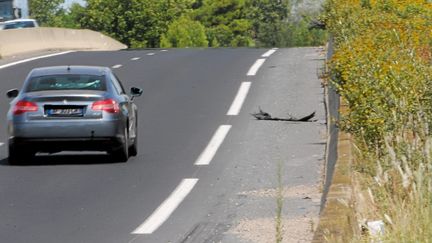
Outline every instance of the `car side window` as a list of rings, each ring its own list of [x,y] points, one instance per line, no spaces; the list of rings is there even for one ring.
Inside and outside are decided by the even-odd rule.
[[[126,94],[125,90],[124,89],[124,88],[119,80],[115,75],[111,73],[110,77],[118,94]]]

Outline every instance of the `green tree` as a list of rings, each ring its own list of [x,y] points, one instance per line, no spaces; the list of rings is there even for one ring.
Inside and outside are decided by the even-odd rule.
[[[320,44],[325,37],[322,30],[309,30],[308,23],[310,19],[301,17],[290,16],[291,10],[290,0],[147,0],[87,0],[87,7],[75,5],[68,11],[56,8],[57,4],[51,5],[52,12],[39,10],[39,12],[46,14],[51,13],[49,18],[40,17],[47,25],[74,28],[87,28],[105,33],[133,48],[168,46],[176,47],[191,46],[203,46],[207,45],[213,47],[261,47],[311,45]],[[33,4],[50,0],[30,0]],[[49,1],[60,3],[64,0]],[[202,34],[203,29],[206,33],[206,38]]]
[[[312,46],[323,45],[327,39],[326,32],[320,29],[315,28],[311,28],[310,21],[307,17],[304,17],[298,21],[290,23],[288,27],[288,30],[284,33],[286,37],[286,46]]]
[[[170,23],[179,17],[190,9],[193,2],[192,0],[87,0],[87,11],[82,23],[84,27],[103,32],[134,48],[151,47],[159,47],[160,41],[162,34],[166,32]]]
[[[286,37],[284,33],[287,29],[289,14],[291,8],[289,0],[249,0],[248,4],[249,16],[253,24],[253,28],[258,46],[266,47],[279,46],[286,46]]]
[[[161,3],[159,8],[161,13],[161,17],[166,21],[171,23],[172,21],[177,20],[177,19],[185,14],[190,13],[195,2],[195,0],[163,0],[159,2]]]
[[[219,1],[207,0],[203,0],[195,3],[195,7],[199,7],[192,14],[194,18],[205,26],[207,30],[207,37],[212,47],[216,47],[221,46],[225,47],[234,46],[252,46],[254,45],[252,29],[252,22],[246,18],[247,7],[246,0],[225,0]]]
[[[33,18],[37,19],[39,23],[43,26],[53,26],[58,25],[58,15],[62,10],[61,4],[63,4],[65,0],[30,0],[29,3],[29,15]]]
[[[205,28],[200,22],[194,21],[187,17],[183,16],[170,24],[167,33],[162,35],[161,40],[161,47],[171,48],[172,47],[184,48],[185,47],[208,47],[208,41],[206,35]]]
[[[56,17],[57,20],[55,24],[56,27],[70,28],[74,29],[78,29],[82,27],[81,22],[81,20],[85,17],[86,13],[86,8],[77,3],[73,3],[69,9],[65,10],[64,9],[59,12]]]

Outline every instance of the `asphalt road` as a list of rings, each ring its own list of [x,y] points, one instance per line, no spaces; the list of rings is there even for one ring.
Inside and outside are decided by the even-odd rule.
[[[93,65],[113,67],[126,87],[137,86],[143,88],[144,95],[136,100],[139,110],[139,154],[125,163],[112,163],[105,154],[93,153],[39,155],[25,166],[9,166],[7,159],[7,142],[6,127],[0,130],[0,197],[0,242],[20,243],[29,242],[101,242],[105,243],[144,242],[264,242],[258,237],[247,233],[247,229],[239,228],[246,219],[275,219],[276,202],[273,197],[258,197],[260,190],[271,191],[278,187],[278,174],[282,175],[282,188],[316,187],[320,183],[325,149],[326,131],[323,91],[316,74],[323,61],[318,48],[280,49],[270,54],[268,49],[203,49],[147,50],[108,52],[76,52],[27,62],[0,69],[0,90],[19,88],[31,68],[53,65]],[[282,216],[287,219],[317,218],[320,201],[304,192],[285,197]],[[249,114],[258,111],[259,107],[275,116],[285,117],[289,114],[300,116],[316,111],[316,121],[304,123],[290,122],[257,121]],[[9,101],[5,95],[0,100],[0,120],[5,121]],[[256,66],[257,59],[262,59],[262,66]],[[270,228],[274,227],[274,222],[270,221]],[[289,242],[289,234],[284,238]]]

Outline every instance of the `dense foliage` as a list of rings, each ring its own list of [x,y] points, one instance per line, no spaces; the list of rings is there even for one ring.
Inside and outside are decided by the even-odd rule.
[[[31,16],[37,19],[45,26],[53,26],[73,28],[87,28],[105,33],[133,48],[152,47],[253,47],[322,45],[326,39],[324,30],[310,29],[309,20],[316,17],[317,12],[303,13],[300,19],[291,15],[291,6],[289,0],[225,0],[221,1],[205,0],[88,0],[85,7],[75,4],[68,11],[60,7],[64,0],[30,0]]]
[[[161,47],[165,47],[169,48],[174,47],[208,47],[208,41],[206,35],[205,28],[200,22],[194,21],[187,17],[180,17],[180,18],[171,23],[168,27],[168,31],[162,35],[161,42]]]
[[[64,3],[64,0],[29,0],[29,4],[30,14],[33,18],[37,19],[42,25],[56,25],[57,19],[58,21],[58,16],[62,11],[61,4]]]
[[[388,242],[429,242],[432,238],[432,143],[431,131],[432,105],[431,99],[432,71],[431,63],[432,59],[432,4],[423,0],[327,0],[324,19],[334,38],[336,51],[330,65],[333,83],[348,105],[348,112],[344,114],[341,126],[344,130],[354,134],[359,151],[356,168],[365,187],[370,189],[371,208],[376,208],[374,215],[367,215],[373,219],[380,218],[387,222],[386,233],[381,240]]]
[[[350,108],[350,112],[343,123],[345,129],[362,137],[369,144],[382,144],[382,137],[385,132],[394,130],[399,124],[405,124],[408,114],[419,114],[429,117],[431,108],[429,87],[432,74],[430,66],[431,56],[431,45],[430,41],[432,34],[430,30],[432,18],[432,5],[423,1],[414,0],[401,2],[386,0],[377,1],[335,0],[330,0],[327,4],[327,23],[334,36],[337,49],[332,65],[339,91],[347,101]]]

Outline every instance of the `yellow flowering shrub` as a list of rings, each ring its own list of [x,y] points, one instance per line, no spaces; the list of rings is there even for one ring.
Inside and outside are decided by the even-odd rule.
[[[347,103],[349,108],[342,118],[340,124],[342,129],[353,134],[359,149],[354,167],[363,187],[370,190],[369,196],[374,205],[369,206],[374,209],[374,219],[383,219],[386,224],[385,234],[372,242],[432,242],[432,91],[432,1],[424,0],[327,0],[323,17],[329,31],[333,36],[335,52],[329,63],[331,78],[331,82]],[[371,243],[371,238],[362,241]]]
[[[325,18],[327,25],[334,37],[336,51],[330,63],[333,75],[333,82],[340,93],[348,103],[350,111],[343,119],[342,126],[348,131],[361,136],[369,144],[375,145],[381,143],[383,132],[394,129],[399,124],[404,122],[404,114],[420,113],[428,115],[431,106],[429,88],[432,79],[431,56],[432,32],[432,5],[424,1],[414,0],[395,1],[391,0],[372,1],[360,0],[331,0],[327,2]]]

